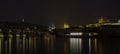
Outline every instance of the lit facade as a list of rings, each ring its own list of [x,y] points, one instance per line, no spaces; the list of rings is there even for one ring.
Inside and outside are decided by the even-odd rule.
[[[98,22],[94,24],[87,24],[86,27],[99,27],[105,24],[106,23],[110,23],[110,21],[109,20],[102,17],[101,16],[98,20]]]
[[[64,28],[69,28],[69,25],[65,23],[64,26]]]

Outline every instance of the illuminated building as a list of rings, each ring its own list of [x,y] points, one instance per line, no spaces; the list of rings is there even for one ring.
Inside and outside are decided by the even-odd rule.
[[[65,23],[64,26],[64,28],[69,28],[69,25]]]
[[[99,27],[105,24],[105,23],[109,23],[110,21],[109,20],[102,17],[100,17],[97,22],[98,23],[93,24],[89,24],[85,26],[88,27]]]
[[[47,31],[47,27],[42,26],[35,24],[26,23],[23,21],[18,23],[12,22],[0,22],[0,37],[24,37],[22,36],[26,37],[24,36],[28,37],[26,36],[31,36],[34,35],[32,36],[40,35],[42,35],[40,34],[46,31]]]

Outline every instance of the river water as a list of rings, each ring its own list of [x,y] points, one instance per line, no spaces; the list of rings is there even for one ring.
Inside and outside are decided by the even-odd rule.
[[[24,38],[26,37],[20,38],[19,37],[13,38],[0,38],[0,54],[120,54],[120,38],[69,38],[57,37],[50,35],[52,36],[46,36],[42,37],[36,36],[38,37],[32,37]]]

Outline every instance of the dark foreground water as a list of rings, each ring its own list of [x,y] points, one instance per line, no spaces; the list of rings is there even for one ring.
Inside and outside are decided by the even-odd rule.
[[[61,38],[59,37],[57,38],[53,36],[54,37],[48,36],[44,36],[46,37],[37,37],[21,38],[7,38],[9,39],[0,38],[0,54],[120,54],[120,38],[98,38],[100,39],[94,38]]]

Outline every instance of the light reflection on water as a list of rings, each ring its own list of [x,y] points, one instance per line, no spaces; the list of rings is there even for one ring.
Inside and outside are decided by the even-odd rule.
[[[86,54],[84,53],[91,54],[97,54],[97,39],[96,38],[92,39],[94,38],[86,38],[88,39],[82,38],[70,38],[70,53],[73,54]]]
[[[36,53],[36,37],[32,38],[10,38],[4,39],[6,38],[0,38],[0,54],[14,54],[12,53],[19,54],[31,54]]]
[[[91,39],[89,37],[89,54],[91,54]]]
[[[82,52],[82,39],[80,38],[70,38],[70,53],[73,54],[79,54],[80,53],[81,54]]]
[[[105,39],[89,38],[69,38],[57,37],[45,36],[43,37],[34,37],[24,38],[26,37],[21,38],[17,37],[18,38],[10,38],[4,39],[6,38],[0,38],[0,54],[110,54],[114,53],[114,49],[118,49],[115,52],[117,53],[115,54],[120,53],[119,51],[120,49],[119,45],[120,45],[119,41],[120,41],[119,39],[111,38]]]

